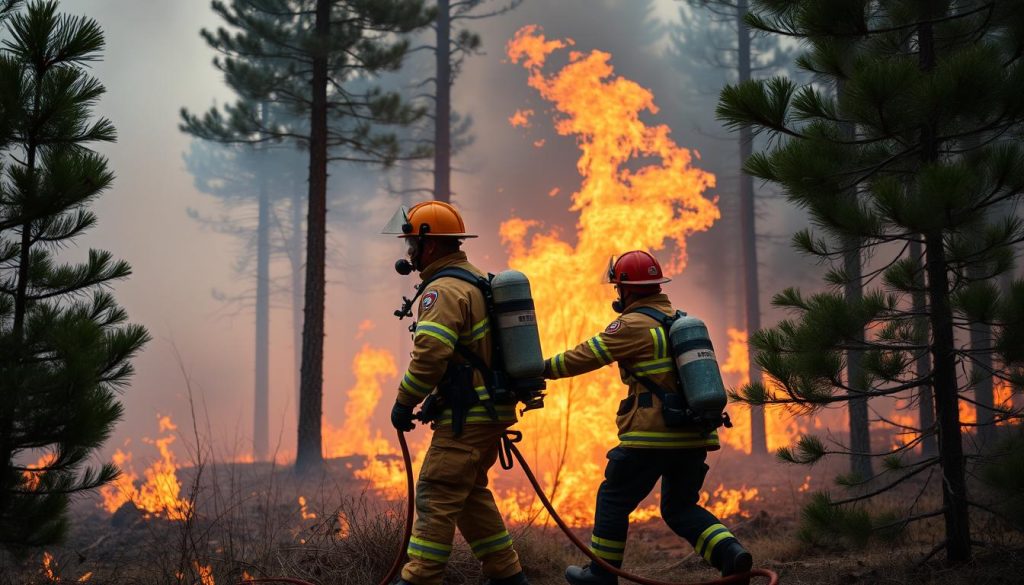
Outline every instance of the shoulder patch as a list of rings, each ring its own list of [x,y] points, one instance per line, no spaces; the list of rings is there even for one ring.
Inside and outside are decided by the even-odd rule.
[[[616,320],[607,326],[604,332],[606,333],[613,334],[619,331],[623,325],[623,320]]]
[[[421,302],[421,310],[426,311],[433,307],[436,303],[438,296],[438,291],[432,289],[423,295]]]

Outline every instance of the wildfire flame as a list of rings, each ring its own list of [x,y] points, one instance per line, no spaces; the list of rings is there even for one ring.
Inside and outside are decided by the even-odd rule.
[[[300,507],[300,511],[301,517],[304,520],[316,519],[317,517],[316,513],[308,511],[307,506],[307,502],[305,497],[300,495],[298,498],[298,503]]]
[[[714,199],[704,198],[703,193],[714,186],[714,175],[691,166],[695,156],[672,141],[666,125],[649,126],[640,119],[641,113],[658,113],[651,92],[632,81],[614,74],[608,52],[571,52],[568,65],[550,74],[545,71],[547,57],[572,45],[572,40],[549,40],[533,25],[521,28],[507,46],[507,57],[528,69],[528,83],[557,108],[556,130],[562,136],[574,136],[581,153],[577,166],[583,181],[572,197],[571,211],[579,213],[574,241],[562,239],[555,229],[537,220],[514,218],[502,223],[500,234],[509,252],[509,265],[530,275],[544,349],[550,354],[572,346],[603,328],[615,317],[608,307],[614,291],[600,286],[600,275],[610,256],[632,249],[662,250],[672,243],[672,249],[664,254],[668,274],[678,274],[686,265],[686,237],[709,228],[721,216]],[[614,368],[604,368],[589,375],[551,383],[545,409],[530,412],[519,424],[525,435],[523,447],[555,504],[568,522],[580,525],[593,520],[594,494],[603,475],[603,453],[617,443],[614,415],[622,386]],[[512,521],[532,519],[540,512],[535,497],[514,490],[500,497],[499,506]]]
[[[1013,411],[1013,386],[1006,380],[995,379],[993,389],[993,402],[995,409],[1005,411]],[[959,414],[959,418],[964,432],[974,432],[977,421],[977,407],[973,404],[964,400],[958,400]],[[996,425],[1007,425],[1012,424],[1012,420],[1005,417],[1000,417],[999,413],[996,413]]]
[[[115,464],[122,469],[122,473],[115,481],[100,488],[100,494],[103,500],[99,505],[112,514],[127,502],[131,502],[149,515],[163,515],[172,520],[184,520],[191,511],[191,503],[180,498],[181,484],[177,477],[178,466],[170,446],[177,438],[172,434],[168,434],[157,439],[142,439],[148,443],[157,447],[161,457],[144,470],[145,481],[138,485],[139,479],[131,465],[132,453],[117,449],[112,457]],[[159,433],[170,433],[177,429],[169,417],[158,415]]]
[[[389,498],[404,497],[406,488],[405,472],[398,450],[385,439],[379,429],[372,433],[368,424],[383,394],[383,383],[395,381],[397,371],[394,357],[386,350],[365,344],[353,358],[352,369],[355,376],[355,384],[347,391],[344,410],[345,422],[339,429],[325,422],[324,429],[325,452],[327,457],[343,457],[357,454],[365,456],[363,467],[355,471],[355,477],[368,481],[373,488]],[[417,455],[414,465],[414,471],[418,471],[425,455],[425,449],[416,449]]]
[[[41,481],[41,476],[46,473],[45,469],[49,467],[56,459],[56,453],[49,452],[42,455],[35,463],[27,465],[27,469],[23,473],[26,491],[34,491],[39,485]]]

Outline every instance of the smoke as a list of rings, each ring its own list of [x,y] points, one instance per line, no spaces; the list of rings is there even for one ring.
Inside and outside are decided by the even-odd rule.
[[[107,249],[133,264],[134,275],[114,289],[133,321],[146,325],[156,338],[135,362],[137,374],[123,396],[127,416],[108,445],[107,455],[127,438],[149,435],[156,412],[168,414],[183,428],[188,428],[187,388],[180,367],[188,373],[199,412],[217,424],[199,424],[222,451],[244,452],[251,436],[254,326],[251,310],[232,315],[210,291],[244,295],[254,282],[245,262],[247,243],[234,235],[207,228],[188,216],[189,208],[204,218],[233,214],[249,222],[256,207],[222,207],[222,201],[201,192],[183,158],[192,148],[192,139],[177,130],[179,107],[197,111],[234,99],[211,64],[212,54],[198,33],[221,25],[205,0],[166,2],[117,2],[110,0],[63,2],[62,10],[96,18],[106,33],[107,49],[94,70],[109,91],[97,109],[118,127],[119,142],[101,147],[117,176],[115,186],[95,207],[101,223],[71,254],[83,254],[88,246]],[[669,33],[681,26],[677,1],[564,0],[559,2],[526,1],[517,10],[469,24],[483,38],[482,54],[468,57],[453,88],[454,109],[473,122],[468,128],[473,140],[453,159],[453,200],[465,213],[469,228],[482,236],[466,244],[469,255],[484,270],[496,272],[506,268],[507,256],[497,237],[499,223],[513,215],[541,217],[573,239],[575,214],[569,210],[569,195],[579,188],[578,150],[572,138],[554,133],[549,106],[527,84],[523,69],[505,61],[503,46],[525,24],[540,24],[552,38],[573,38],[580,49],[609,51],[616,72],[652,90],[660,110],[647,121],[668,124],[678,145],[702,152],[698,166],[719,175],[718,194],[723,211],[731,209],[731,177],[736,171],[735,148],[712,118],[718,91],[694,92],[696,86],[715,85],[713,74],[673,63]],[[390,313],[412,289],[413,279],[397,277],[390,266],[404,251],[401,243],[377,233],[402,198],[388,189],[429,187],[430,176],[397,169],[385,174],[368,167],[341,164],[330,169],[329,258],[324,376],[325,418],[337,425],[343,421],[344,390],[353,385],[352,358],[364,342],[393,351],[400,372],[404,367],[409,332]],[[725,328],[736,323],[739,263],[731,245],[739,239],[727,216],[719,225],[689,241],[689,269],[668,290],[680,307],[706,318],[718,343],[725,343]],[[280,293],[271,308],[271,445],[290,455],[294,444],[294,365],[290,299]],[[796,278],[801,270],[780,271],[777,265],[796,266],[784,250],[798,214],[789,211],[765,217],[764,231],[785,237],[762,243],[762,274]],[[531,127],[513,127],[507,120],[518,110],[534,109]],[[384,426],[391,383],[384,381],[385,396],[371,421]],[[273,277],[286,290],[288,263],[280,259],[272,264]],[[303,176],[303,155],[290,153],[291,172]],[[401,75],[421,79],[431,76],[420,66]],[[762,288],[769,292],[785,285],[769,278]],[[200,180],[225,168],[210,168],[198,172]],[[368,320],[376,326],[361,331],[360,324]],[[426,194],[406,196],[417,201]]]

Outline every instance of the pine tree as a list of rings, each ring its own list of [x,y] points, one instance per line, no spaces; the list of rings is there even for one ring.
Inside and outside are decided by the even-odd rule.
[[[399,69],[409,45],[400,35],[428,24],[430,17],[420,0],[232,0],[231,4],[213,0],[213,8],[234,30],[202,31],[206,41],[224,57],[214,62],[224,73],[227,84],[241,97],[237,104],[225,108],[226,116],[214,108],[200,119],[183,110],[182,130],[198,137],[225,142],[261,142],[288,139],[309,150],[309,169],[302,356],[296,471],[303,472],[318,469],[322,463],[322,403],[325,288],[327,165],[336,160],[389,163],[401,155],[396,135],[381,128],[385,124],[409,124],[424,113],[404,103],[398,94],[383,92],[367,80],[380,73]],[[308,125],[289,127],[263,120],[254,104],[274,103],[291,115],[306,117]]]
[[[115,179],[104,157],[89,149],[90,143],[114,141],[116,132],[108,119],[92,119],[92,109],[106,89],[86,72],[88,63],[97,60],[105,44],[100,26],[92,19],[58,14],[56,1],[33,1],[22,11],[7,15],[0,53],[0,124],[5,130],[0,146],[5,164],[0,170],[0,397],[0,546],[16,551],[55,543],[66,532],[69,497],[96,488],[116,478],[119,470],[112,464],[89,468],[86,461],[102,445],[123,413],[116,394],[133,373],[130,360],[149,338],[143,327],[126,323],[127,315],[106,288],[131,274],[129,265],[105,251],[90,250],[85,264],[61,263],[56,255],[98,221],[88,207]]]
[[[1004,295],[994,282],[1013,265],[1012,246],[1024,238],[1024,227],[1017,218],[999,218],[988,212],[1008,201],[1019,201],[1024,185],[1024,101],[1024,4],[1018,0],[985,2],[966,1],[762,0],[746,21],[758,29],[797,38],[808,47],[797,63],[823,84],[844,86],[838,97],[823,90],[820,84],[799,87],[784,77],[728,87],[722,91],[718,114],[729,125],[767,133],[774,142],[770,150],[752,155],[745,166],[752,175],[782,185],[790,201],[807,209],[820,233],[804,230],[793,239],[802,250],[825,261],[840,263],[856,241],[856,251],[874,259],[864,278],[873,284],[859,300],[846,300],[840,290],[851,278],[841,266],[834,266],[825,279],[834,289],[808,296],[793,288],[776,295],[773,302],[796,316],[753,336],[758,363],[781,387],[776,391],[754,383],[743,389],[741,398],[754,403],[778,403],[811,410],[859,397],[906,397],[913,403],[920,388],[929,383],[934,391],[936,429],[916,429],[917,437],[902,446],[871,454],[882,459],[884,468],[872,491],[837,501],[821,493],[807,515],[839,529],[856,524],[872,533],[942,514],[946,525],[944,547],[948,561],[967,561],[971,552],[967,471],[978,463],[978,454],[964,452],[958,402],[969,399],[971,381],[958,378],[957,373],[988,362],[995,377],[1019,384],[1024,374],[1024,336],[1021,332],[1024,283],[1019,281]],[[916,510],[917,501],[883,521],[857,505],[910,479],[936,470],[943,503],[939,510]],[[786,460],[810,464],[831,453],[849,453],[849,448],[827,449],[819,439],[809,436],[779,454]],[[969,331],[976,324],[988,325],[988,349],[959,345],[955,330]],[[911,459],[912,448],[935,431],[938,437],[937,458]],[[845,351],[862,351],[861,380],[844,380]],[[919,327],[912,296],[923,288],[928,332]],[[994,407],[997,419],[1020,419],[1019,413]],[[925,261],[906,253],[913,242],[918,242]],[[930,353],[929,369],[921,376],[919,357]]]
[[[776,39],[753,36],[743,18],[749,10],[749,0],[688,0],[688,6],[679,10],[684,21],[692,13],[700,30],[691,30],[688,35],[676,33],[673,38],[673,49],[678,58],[691,60],[696,54],[725,72],[730,80],[741,83],[754,79],[757,74],[776,72],[782,67],[785,53]],[[757,194],[754,188],[754,179],[748,174],[740,173],[736,214],[739,220],[739,255],[742,260],[742,266],[740,286],[743,292],[743,328],[749,332],[761,329],[761,288],[759,284],[758,267]],[[764,407],[754,404],[751,408],[751,453],[765,456],[768,452],[767,432]],[[750,157],[754,146],[754,133],[748,129],[740,128],[736,144],[737,166]],[[751,352],[748,365],[751,380],[761,380],[761,371]],[[701,53],[698,47],[705,49],[705,53]]]

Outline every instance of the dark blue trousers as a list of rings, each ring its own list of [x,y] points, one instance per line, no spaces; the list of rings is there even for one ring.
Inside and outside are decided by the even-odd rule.
[[[676,534],[685,539],[713,566],[720,568],[719,552],[736,539],[715,516],[698,504],[700,491],[709,467],[705,464],[706,451],[702,449],[646,449],[617,447],[609,451],[605,476],[597,495],[596,515],[591,547],[597,555],[617,566],[621,566],[629,524],[629,516],[650,493],[661,478],[661,514],[663,519]]]

